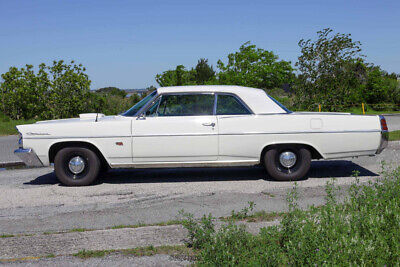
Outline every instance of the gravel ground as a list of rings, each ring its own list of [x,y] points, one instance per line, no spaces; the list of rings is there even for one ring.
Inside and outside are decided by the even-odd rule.
[[[76,257],[70,256],[64,256],[53,258],[45,258],[33,260],[25,260],[21,261],[11,262],[4,263],[4,265],[11,266],[36,266],[40,267],[45,266],[63,266],[67,267],[80,266],[121,266],[119,267],[128,266],[172,266],[170,267],[179,266],[187,266],[192,264],[190,261],[166,255],[143,256],[143,257],[128,256],[117,254],[112,254],[104,257],[97,258],[81,259]]]
[[[22,163],[20,159],[13,154],[14,150],[18,148],[18,136],[14,135],[10,135],[12,136],[0,136],[0,167],[2,167],[5,165],[9,166],[10,165],[15,165],[20,164]]]
[[[156,247],[163,246],[167,246],[184,245],[187,238],[187,231],[180,225],[171,225],[167,226],[150,226],[135,228],[130,228],[112,229],[89,231],[46,234],[41,234],[0,238],[0,259],[7,259],[33,257],[37,257],[49,255],[70,255],[83,250],[105,250],[126,249],[152,246]],[[280,222],[276,220],[269,222],[263,222],[245,223],[247,229],[250,233],[257,234],[262,227],[276,225]],[[217,221],[216,224],[217,229],[224,223]]]
[[[0,234],[31,233],[39,233],[47,231],[59,231],[77,228],[103,229],[114,225],[131,225],[141,223],[157,223],[175,219],[179,211],[183,209],[194,214],[198,217],[210,213],[217,217],[229,215],[232,210],[239,210],[246,206],[248,201],[256,202],[256,210],[279,211],[286,210],[286,192],[294,186],[294,182],[279,182],[268,180],[263,168],[211,168],[121,170],[111,172],[102,177],[96,185],[85,187],[66,187],[59,184],[51,168],[5,170],[0,172]],[[354,180],[351,176],[353,170],[359,170],[360,180],[365,181],[376,178],[381,169],[381,161],[385,161],[397,167],[400,162],[400,142],[390,142],[390,147],[377,157],[361,157],[353,160],[321,161],[313,162],[308,179],[298,182],[301,196],[300,205],[306,207],[311,204],[320,204],[324,202],[324,184],[335,176],[337,184],[347,188]]]
[[[97,184],[87,187],[64,187],[59,184],[51,168],[0,170],[0,234],[34,233],[34,237],[20,237],[0,238],[1,257],[36,255],[53,251],[64,247],[65,251],[56,255],[65,255],[73,253],[82,248],[91,249],[103,246],[117,248],[139,245],[169,243],[156,235],[152,236],[157,239],[147,243],[152,234],[132,238],[133,233],[111,232],[107,230],[79,233],[60,234],[58,239],[53,235],[42,235],[48,231],[65,231],[76,228],[103,229],[117,225],[132,225],[140,223],[156,223],[176,219],[179,211],[183,209],[192,213],[197,217],[210,213],[217,217],[230,215],[232,210],[238,211],[247,205],[248,200],[257,204],[255,210],[278,211],[286,211],[286,194],[293,186],[294,182],[278,182],[269,180],[262,168],[211,168],[120,170],[111,171],[100,178]],[[390,142],[389,147],[380,155],[373,157],[313,162],[308,178],[298,183],[300,194],[300,206],[304,208],[313,204],[317,205],[324,203],[324,186],[333,176],[342,189],[341,198],[354,179],[350,176],[354,170],[359,171],[360,181],[365,182],[378,178],[381,170],[381,162],[384,161],[394,168],[400,165],[400,142]],[[109,255],[102,258],[92,258],[84,261],[76,257],[64,256],[54,258],[14,262],[5,264],[42,266],[51,265],[75,266],[80,265],[111,265],[178,266],[191,264],[184,259],[177,259],[164,254],[148,257],[139,257],[116,255]],[[88,233],[98,234],[99,239],[95,241]],[[172,238],[179,238],[184,232],[172,234]],[[392,131],[390,116],[387,116],[389,127]],[[3,136],[0,140],[0,152],[2,143]]]

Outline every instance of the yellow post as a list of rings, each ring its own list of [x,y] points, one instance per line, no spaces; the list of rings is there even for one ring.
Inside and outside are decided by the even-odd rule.
[[[319,104],[319,112],[321,112],[321,104]]]
[[[365,110],[364,103],[362,103],[362,107],[363,115],[365,115]]]

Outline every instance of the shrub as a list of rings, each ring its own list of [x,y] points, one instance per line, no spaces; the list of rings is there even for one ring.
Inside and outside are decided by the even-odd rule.
[[[72,60],[70,65],[61,60],[59,61],[54,61],[50,67],[40,63],[36,74],[32,65],[28,65],[24,68],[19,69],[15,67],[11,67],[8,72],[1,75],[3,81],[0,85],[1,107],[3,113],[14,119],[30,119],[34,118],[53,119],[70,117],[74,117],[83,112],[93,112],[100,108],[102,101],[90,91],[90,81],[87,74],[85,73],[86,69],[80,64],[76,64]]]
[[[239,226],[229,223],[217,231],[212,228],[212,216],[204,217],[199,223],[191,217],[190,224],[183,224],[189,231],[192,241],[200,251],[199,256],[199,263],[206,265],[369,265],[397,265],[400,261],[400,169],[390,172],[385,172],[380,180],[366,184],[360,184],[357,177],[355,182],[349,190],[349,195],[344,203],[339,203],[335,197],[337,188],[333,180],[326,184],[326,204],[319,207],[312,207],[307,211],[300,210],[297,205],[297,191],[296,186],[288,195],[289,211],[284,215],[280,226],[265,228],[261,229],[259,235],[252,235],[246,232],[243,226]]]

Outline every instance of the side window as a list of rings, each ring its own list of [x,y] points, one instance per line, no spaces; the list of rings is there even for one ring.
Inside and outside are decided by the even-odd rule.
[[[151,106],[146,112],[146,117],[152,117],[157,116],[157,110],[160,103],[160,99],[162,98],[158,98],[156,102],[154,102]]]
[[[181,95],[163,95],[157,113],[158,116],[186,116],[209,115],[213,115],[214,95],[210,94],[183,94]]]
[[[231,95],[221,95],[219,94],[217,98],[217,109],[216,111],[217,115],[236,115],[251,114],[249,110],[235,97]]]

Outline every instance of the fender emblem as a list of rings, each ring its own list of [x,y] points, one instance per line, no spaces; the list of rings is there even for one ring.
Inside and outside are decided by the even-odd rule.
[[[116,142],[115,144],[118,146],[123,146],[123,142]]]
[[[31,132],[27,132],[27,135],[51,135],[49,133],[45,133]]]

